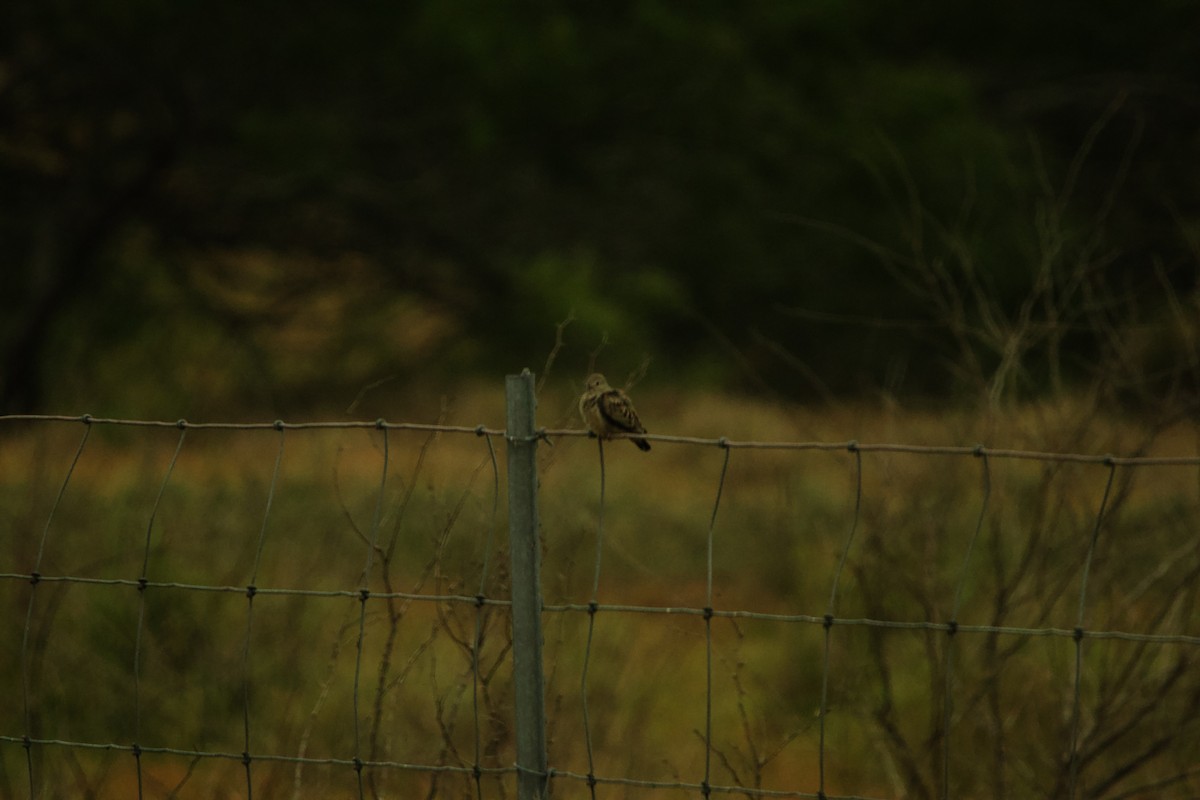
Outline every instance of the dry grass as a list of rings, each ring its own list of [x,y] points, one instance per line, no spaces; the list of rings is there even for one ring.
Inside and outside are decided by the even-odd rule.
[[[980,459],[863,453],[861,509],[854,523],[858,460],[852,452],[733,451],[713,532],[713,607],[822,616],[829,608],[831,582],[850,529],[856,531],[833,610],[836,616],[945,622],[962,580],[960,623],[1074,628],[1081,568],[1108,474],[1106,467],[992,460],[988,511],[965,575],[962,563],[983,502]],[[242,752],[245,678],[250,682],[251,751],[348,759],[355,753],[353,704],[359,603],[346,597],[257,597],[246,672],[247,601],[244,594],[153,588],[144,593],[139,717],[133,717],[133,668],[140,595],[133,586],[40,583],[28,641],[32,722],[39,737]],[[150,580],[228,586],[356,590],[366,559],[383,460],[380,435],[373,431],[288,431],[258,570],[254,572],[279,434],[189,430],[145,549],[148,519],[179,432],[95,428],[48,533],[41,573],[135,581],[145,559]],[[1084,416],[1069,401],[992,414],[911,411],[896,407],[790,408],[741,398],[639,389],[638,406],[652,432],[738,439],[896,442],[1102,453],[1197,454],[1196,429],[1184,426],[1149,437],[1133,422]],[[825,790],[885,797],[933,793],[941,780],[945,633],[834,626],[831,635]],[[704,771],[705,625],[698,616],[599,613],[587,685],[596,773],[602,775],[699,782]],[[375,553],[372,589],[475,595],[491,538],[488,595],[506,596],[503,443],[496,441],[501,506],[493,516],[493,474],[486,442],[476,436],[392,432],[379,542],[396,541],[391,557]],[[1073,640],[975,634],[957,636],[951,784],[958,796],[1033,796],[1062,777],[1073,686]],[[825,634],[820,624],[713,620],[713,782],[815,792]],[[369,601],[359,689],[359,751],[364,758],[470,766],[475,746],[469,649],[477,612],[471,604]],[[599,602],[699,608],[707,603],[706,547],[725,451],[660,442],[649,455],[619,442],[608,445]],[[1088,628],[1197,635],[1197,469],[1119,469],[1090,579]],[[1101,787],[1111,765],[1168,729],[1178,742],[1197,741],[1198,647],[1089,642],[1083,683],[1084,785]],[[592,600],[600,487],[595,441],[571,437],[540,449],[544,589],[547,604]],[[60,424],[8,430],[0,448],[0,512],[7,537],[0,572],[32,571],[43,527],[83,428]],[[545,620],[551,764],[587,773],[581,691],[587,615],[552,611]],[[485,616],[480,739],[486,766],[512,765],[507,615],[494,607]],[[129,796],[132,756],[37,747],[37,780],[44,795]],[[241,763],[147,755],[142,776],[152,796],[243,796],[246,783]],[[357,796],[352,769],[255,762],[255,797]],[[5,669],[15,688],[0,701],[5,736],[24,733],[20,652],[30,594],[27,580],[0,581]],[[468,778],[368,769],[368,795],[473,797]],[[502,398],[492,386],[462,390],[445,421],[503,427]],[[1101,796],[1184,769],[1182,744],[1171,744],[1143,761]],[[571,391],[550,386],[539,402],[544,425],[576,427]],[[0,746],[0,794],[20,793],[27,779],[20,745]],[[437,404],[426,401],[387,416],[394,421],[432,421]],[[484,783],[487,797],[513,797],[511,777]],[[1200,791],[1193,777],[1157,796],[1182,797]],[[605,797],[684,796],[608,789]],[[563,797],[584,790],[564,781]]]

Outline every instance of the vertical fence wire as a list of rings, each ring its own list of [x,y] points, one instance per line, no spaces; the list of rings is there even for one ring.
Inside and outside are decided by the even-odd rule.
[[[252,569],[246,592],[247,603],[246,622],[242,653],[242,679],[244,746],[242,757],[246,778],[247,800],[253,800],[253,789],[251,763],[250,724],[251,689],[250,658],[254,611],[254,602],[257,591],[257,581],[270,517],[284,453],[285,429],[281,421],[276,421],[275,426],[279,433],[278,447],[268,491]]]
[[[974,530],[969,540],[959,573],[948,625],[945,664],[945,691],[943,699],[942,756],[942,783],[941,800],[948,800],[950,796],[950,751],[953,704],[954,649],[963,590],[967,579],[968,570],[974,549],[982,530],[989,506],[991,494],[991,479],[989,461],[981,445],[975,452],[981,463],[981,505]]]
[[[145,622],[146,598],[146,590],[148,582],[148,569],[154,524],[163,498],[182,449],[187,433],[187,422],[181,419],[178,423],[180,433],[176,446],[161,483],[151,511],[145,534],[142,567],[138,583],[138,612],[135,642],[133,673],[134,681],[134,736],[133,753],[135,761],[138,795],[139,799],[144,796],[143,782],[141,738],[141,675],[142,645]]]
[[[36,590],[41,576],[40,572],[51,525],[87,443],[92,427],[85,421],[85,429],[60,488],[52,505],[40,537],[33,567],[30,573],[30,589],[21,646],[22,702],[24,726],[23,745],[26,755],[26,766],[29,784],[29,795],[31,799],[37,795],[32,750],[32,739],[34,735],[32,720],[32,705],[30,681],[30,665],[29,640],[35,604]]]
[[[480,673],[479,654],[482,644],[482,625],[491,552],[493,547],[498,513],[499,493],[499,471],[495,450],[490,438],[484,434],[481,425],[476,434],[481,436],[486,444],[493,473],[493,491],[492,506],[488,533],[484,547],[480,575],[479,589],[475,599],[475,626],[471,652],[472,684],[472,706],[474,729],[474,759],[472,772],[477,800],[483,800],[481,753],[482,749],[479,704]]]
[[[597,438],[598,446],[600,474],[600,492],[592,585],[588,608],[588,624],[580,686],[585,743],[588,767],[587,781],[590,797],[594,800],[596,796],[596,779],[594,765],[594,756],[588,700],[588,687],[589,667],[592,648],[602,562],[606,481],[606,475],[603,438]]]
[[[1078,748],[1081,719],[1082,664],[1085,615],[1089,577],[1098,539],[1104,520],[1116,472],[1116,464],[1109,458],[1106,463],[1108,471],[1105,487],[1095,520],[1082,572],[1076,624],[1073,637],[1075,662],[1072,709],[1070,727],[1070,741],[1067,794],[1068,800],[1074,800],[1076,795],[1079,765],[1079,755]]]
[[[389,466],[389,441],[388,430],[381,418],[376,424],[382,435],[382,457],[379,486],[360,589],[359,600],[360,604],[353,686],[354,744],[354,756],[353,763],[357,778],[357,787],[360,800],[365,797],[365,791],[363,774],[364,764],[362,757],[361,724],[359,701],[366,622],[366,607],[370,594],[370,581],[385,502],[387,477]]]
[[[712,687],[713,663],[712,627],[713,609],[713,577],[715,524],[727,476],[731,452],[726,441],[723,437],[718,443],[724,451],[722,467],[707,532],[706,583],[706,598],[704,612],[706,651],[705,733],[704,738],[705,745],[704,776],[701,786],[701,791],[704,797],[709,797],[711,792],[712,720],[713,692]]]
[[[863,481],[862,458],[861,451],[856,442],[852,441],[846,447],[855,457],[855,494],[853,518],[833,577],[827,609],[824,619],[824,644],[819,719],[818,768],[819,796],[826,797],[826,719],[828,712],[828,685],[830,665],[831,630],[835,620],[834,616],[839,585],[849,552],[859,525],[861,514]]]

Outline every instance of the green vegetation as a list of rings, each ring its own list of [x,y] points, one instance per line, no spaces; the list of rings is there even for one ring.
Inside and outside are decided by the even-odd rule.
[[[46,537],[41,574],[137,581],[144,556],[150,581],[235,587],[227,593],[152,586],[145,591],[140,651],[135,647],[140,596],[135,586],[43,581],[36,588],[28,642],[31,732],[37,737],[241,753],[248,678],[251,753],[352,759],[355,737],[353,704],[359,603],[352,597],[256,595],[246,662],[247,600],[241,587],[356,591],[365,560],[384,456],[375,430],[288,431],[270,513],[263,522],[279,433],[189,430],[158,509],[146,555],[147,524],[179,431],[94,428]],[[857,458],[851,451],[771,451],[734,449],[713,530],[715,609],[824,616],[846,536],[855,531],[833,609],[836,617],[1072,630],[1076,624],[1082,570],[1109,473],[1107,466],[988,458],[962,456],[861,452],[861,503],[856,524]],[[952,797],[1062,797],[1070,740],[1075,644],[1071,638],[836,625],[830,631],[825,763],[828,793],[938,797],[943,770],[945,666],[954,647],[948,776]],[[1004,414],[885,412],[866,406],[819,413],[720,396],[639,392],[639,406],[660,432],[721,433],[735,439],[840,441],[852,429],[861,442],[964,443],[1068,452],[1173,455],[1194,454],[1195,430],[1184,424],[1153,432],[1060,403]],[[372,590],[474,596],[491,546],[485,594],[506,597],[503,491],[495,514],[492,463],[485,439],[395,431],[388,436],[388,476],[371,581]],[[590,656],[588,693],[597,775],[699,782],[704,769],[705,637],[701,616],[599,612]],[[1079,781],[1085,797],[1190,797],[1200,790],[1192,763],[1200,716],[1200,647],[1087,638],[1083,641]],[[825,633],[820,623],[718,618],[713,621],[713,783],[816,792]],[[358,692],[360,752],[367,759],[470,767],[475,751],[470,650],[477,617],[474,603],[369,600]],[[706,601],[706,543],[724,452],[663,443],[646,456],[617,442],[606,450],[607,479],[599,602],[702,609]],[[1196,636],[1200,597],[1196,467],[1117,468],[1091,568],[1084,623],[1087,630]],[[563,437],[541,451],[544,595],[548,605],[585,604],[591,599],[599,493],[595,442]],[[12,531],[0,571],[27,574],[82,426],[61,423],[5,430],[2,528]],[[580,690],[587,614],[551,610],[545,616],[551,765],[587,773]],[[482,610],[480,745],[484,767],[513,763],[507,616],[501,606]],[[37,789],[45,796],[127,797],[135,779],[131,754],[35,747]],[[146,754],[142,780],[152,796],[238,795],[246,777],[239,761]],[[357,796],[353,768],[255,760],[252,769],[255,797]],[[475,796],[468,775],[367,769],[368,796]],[[18,677],[29,581],[0,580],[5,619],[3,674]],[[11,742],[0,748],[0,794],[22,796],[26,779],[23,749]],[[467,392],[448,422],[496,424],[498,394]],[[22,735],[24,714],[19,679],[0,704],[9,737]],[[570,407],[572,396],[550,388],[540,401],[544,423]],[[484,777],[485,797],[512,797],[510,777]],[[134,651],[140,652],[139,714],[134,715]]]
[[[893,7],[840,3],[668,4],[650,0],[586,7],[496,9],[472,0],[316,8],[286,14],[225,2],[199,4],[97,0],[68,14],[53,4],[17,3],[0,46],[0,252],[0,411],[64,410],[148,417],[295,416],[344,408],[363,386],[390,376],[450,390],[465,376],[537,364],[554,325],[574,310],[573,357],[591,351],[606,333],[626,364],[649,355],[661,380],[799,397],[974,396],[979,382],[958,370],[967,354],[988,369],[1032,345],[1035,369],[1006,390],[1027,397],[1091,379],[1091,364],[1111,347],[1107,332],[1139,341],[1144,365],[1179,348],[1172,296],[1193,339],[1200,190],[1194,36],[1200,14],[1192,4],[1156,0],[1138,5],[1015,3],[983,9],[942,2]]]

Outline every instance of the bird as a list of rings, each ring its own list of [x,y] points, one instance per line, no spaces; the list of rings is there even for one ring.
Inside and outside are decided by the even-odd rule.
[[[611,387],[603,374],[595,373],[587,378],[585,391],[580,398],[579,405],[580,413],[588,429],[602,439],[607,439],[618,434],[637,434],[646,432],[630,399],[624,391]],[[648,451],[652,448],[645,438],[632,438],[631,440],[641,451]]]

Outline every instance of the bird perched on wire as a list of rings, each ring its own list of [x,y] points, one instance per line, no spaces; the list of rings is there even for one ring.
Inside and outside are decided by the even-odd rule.
[[[637,434],[646,432],[629,397],[624,391],[611,387],[603,375],[596,372],[587,378],[585,391],[580,398],[579,407],[582,418],[589,429],[603,440],[619,434]],[[632,438],[631,440],[641,451],[648,451],[652,448],[645,438]]]

